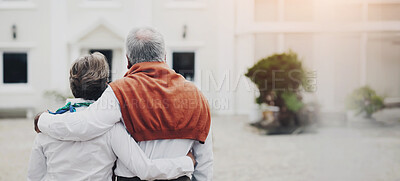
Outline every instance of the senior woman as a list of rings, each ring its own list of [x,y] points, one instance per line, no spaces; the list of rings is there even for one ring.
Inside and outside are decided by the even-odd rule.
[[[194,160],[191,153],[186,156],[170,159],[158,159],[150,160],[144,153],[133,138],[127,132],[122,123],[116,123],[113,128],[104,134],[96,138],[86,141],[81,142],[77,141],[63,141],[55,139],[43,133],[39,133],[35,139],[28,170],[28,180],[112,180],[113,171],[112,168],[116,160],[121,163],[117,168],[119,173],[129,173],[133,173],[144,180],[161,179],[174,179],[184,175],[192,174],[194,167]],[[99,98],[107,87],[109,72],[109,68],[105,56],[100,53],[96,52],[95,53],[78,58],[73,64],[70,70],[70,87],[75,99],[67,99],[67,105],[50,114],[74,114],[74,112],[83,110],[89,105]]]

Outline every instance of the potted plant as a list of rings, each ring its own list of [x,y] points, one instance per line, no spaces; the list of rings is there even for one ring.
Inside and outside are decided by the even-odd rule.
[[[346,101],[346,106],[349,110],[354,111],[354,116],[363,115],[366,119],[371,119],[372,115],[384,107],[383,98],[380,96],[372,89],[368,86],[364,86],[359,88],[358,88],[348,95]]]
[[[275,121],[277,122],[279,127],[287,127],[300,126],[298,115],[299,112],[304,106],[300,92],[301,92],[301,87],[307,82],[305,79],[305,71],[296,53],[289,51],[288,52],[279,54],[274,54],[266,58],[259,60],[255,65],[248,69],[248,71],[245,75],[256,85],[259,90],[259,95],[256,99],[256,102],[261,106],[259,107],[272,106],[279,108],[275,109],[278,113],[275,117]]]

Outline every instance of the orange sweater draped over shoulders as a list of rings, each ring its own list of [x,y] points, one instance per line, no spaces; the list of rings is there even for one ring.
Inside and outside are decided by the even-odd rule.
[[[133,65],[122,78],[111,83],[109,83],[119,102],[124,123],[128,131],[136,141],[142,141],[166,139],[190,139],[197,140],[204,143],[207,137],[210,128],[211,120],[209,106],[207,100],[194,84],[188,81],[182,76],[169,68],[167,64],[163,62],[144,62]]]

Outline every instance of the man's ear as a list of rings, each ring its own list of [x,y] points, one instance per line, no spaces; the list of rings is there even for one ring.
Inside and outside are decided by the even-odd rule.
[[[127,65],[127,69],[130,69],[132,66],[132,64],[131,64],[129,59],[127,55],[126,56],[128,64]]]
[[[166,53],[164,57],[164,61],[166,64]]]

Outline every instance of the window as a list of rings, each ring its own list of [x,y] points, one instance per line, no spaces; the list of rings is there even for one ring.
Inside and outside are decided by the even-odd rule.
[[[258,22],[273,21],[277,21],[278,19],[278,0],[255,0],[255,21]]]
[[[297,53],[300,59],[302,59],[302,64],[307,68],[313,67],[313,62],[314,54],[313,49],[314,35],[309,33],[285,33],[284,38],[284,50],[292,50]]]
[[[186,79],[190,81],[194,81],[195,71],[195,53],[193,52],[173,52],[172,56],[173,62],[173,69],[178,73],[185,77]]]
[[[284,20],[287,21],[312,21],[313,19],[313,11],[314,13],[313,6],[313,0],[285,0],[284,3]]]
[[[366,78],[367,84],[376,89],[378,93],[390,98],[400,97],[400,37],[398,33],[394,32],[372,32],[368,34],[368,38],[366,56],[367,61],[366,66]]]
[[[275,53],[278,51],[277,42],[278,44],[278,35],[275,33],[257,33],[256,32],[254,41],[255,45],[255,49],[254,54],[256,62],[257,61],[259,60]]]
[[[12,83],[28,83],[28,70],[27,53],[12,53],[4,52],[3,55],[3,83],[7,84]]]
[[[254,17],[256,22],[272,22],[281,20],[291,22],[302,22],[313,21],[314,7],[313,0],[255,0],[254,3],[255,7],[254,12]]]
[[[92,49],[91,48],[90,53],[99,52],[101,53],[106,57],[108,65],[109,65],[109,80],[111,83],[112,79],[112,61],[113,51],[109,49]]]
[[[371,21],[399,21],[400,19],[400,3],[395,3],[391,4],[369,4],[368,9],[368,20]]]
[[[337,4],[334,8],[334,20],[341,22],[353,22],[362,21],[362,4],[360,3],[339,3],[341,4]]]

